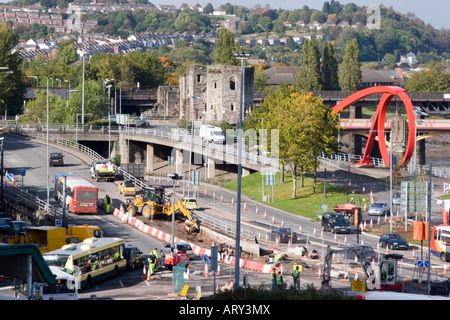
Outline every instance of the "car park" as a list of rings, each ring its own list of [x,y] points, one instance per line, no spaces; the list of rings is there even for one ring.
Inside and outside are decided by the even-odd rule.
[[[368,215],[382,216],[390,214],[390,208],[387,202],[381,202],[377,201],[379,202],[375,202],[369,207],[368,211]]]
[[[200,207],[198,207],[198,203],[196,198],[183,197],[182,200],[183,203],[186,208],[190,210],[196,210]]]
[[[351,231],[351,227],[348,221],[343,214],[337,213],[326,212],[322,217],[322,226],[324,230],[325,231],[329,231],[333,233],[350,233]]]
[[[135,269],[143,266],[144,262],[145,259],[143,254],[139,248],[135,246],[130,245],[126,245],[125,248],[125,256],[127,263],[127,270],[135,270]]]
[[[64,156],[62,153],[58,152],[52,152],[54,153],[50,153],[49,158],[49,165],[50,167],[55,166],[63,166],[64,164]]]
[[[407,250],[409,249],[409,245],[407,241],[402,235],[394,233],[387,233],[382,235],[379,239],[379,243],[381,247],[384,247],[388,246],[390,250],[391,249],[402,249]]]
[[[294,234],[292,229],[290,228],[282,227],[278,227],[280,228],[276,228],[271,231],[272,239],[275,237],[278,237],[279,241],[283,243],[288,243],[290,239],[292,239]]]

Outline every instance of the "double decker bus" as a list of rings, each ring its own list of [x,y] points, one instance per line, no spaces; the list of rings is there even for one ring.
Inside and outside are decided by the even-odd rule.
[[[77,214],[82,213],[97,213],[98,211],[97,207],[98,203],[98,188],[89,182],[74,174],[57,174],[55,177],[55,200],[59,201],[60,204],[63,205],[64,195],[64,179],[66,184],[65,195],[66,198],[65,203],[69,211]]]
[[[450,225],[439,225],[437,226],[433,226],[432,230],[431,239],[430,249],[432,254],[439,257],[443,262],[450,261]]]
[[[86,288],[90,288],[92,284],[110,277],[116,277],[122,272],[126,270],[125,245],[124,239],[120,238],[89,238],[80,243],[66,245],[59,249],[44,254],[44,258],[49,266],[54,266],[62,268],[66,272],[76,277],[79,289]]]

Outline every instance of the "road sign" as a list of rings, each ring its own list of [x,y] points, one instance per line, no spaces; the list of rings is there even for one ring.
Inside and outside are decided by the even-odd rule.
[[[201,255],[201,257],[204,263],[206,264],[210,264],[210,260],[208,256],[206,255]]]
[[[6,179],[14,182],[14,174],[10,173],[7,173],[6,175]]]
[[[266,174],[266,185],[269,186],[273,186],[275,185],[274,178],[275,180],[275,175],[273,171],[268,171]]]

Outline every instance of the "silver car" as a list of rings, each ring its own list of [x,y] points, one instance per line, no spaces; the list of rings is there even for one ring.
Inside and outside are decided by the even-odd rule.
[[[385,215],[390,214],[390,208],[387,202],[375,202],[369,207],[368,214],[370,215],[381,216]]]

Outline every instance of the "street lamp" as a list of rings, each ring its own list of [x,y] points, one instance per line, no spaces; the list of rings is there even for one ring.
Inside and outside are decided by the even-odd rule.
[[[236,238],[235,273],[235,277],[234,288],[236,291],[239,287],[240,253],[241,253],[240,246],[240,230],[241,208],[241,192],[242,158],[242,139],[243,135],[242,130],[243,100],[244,90],[244,60],[248,59],[249,55],[248,53],[240,52],[233,52],[233,54],[237,59],[241,61],[241,71],[240,102],[239,123],[238,158],[238,169],[237,196],[236,219],[236,232],[235,236]]]
[[[81,51],[82,61],[83,68],[82,77],[82,128],[84,131],[84,119],[85,101],[85,55],[89,52],[85,51]]]
[[[171,239],[171,252],[173,255],[175,246],[174,245],[174,234],[175,226],[174,228],[175,214],[175,189],[176,185],[175,181],[180,180],[184,177],[184,174],[179,175],[176,173],[171,173],[173,174],[168,174],[167,177],[173,180],[173,185],[172,204],[172,212]]]

